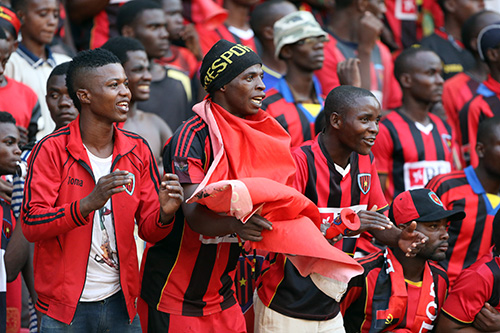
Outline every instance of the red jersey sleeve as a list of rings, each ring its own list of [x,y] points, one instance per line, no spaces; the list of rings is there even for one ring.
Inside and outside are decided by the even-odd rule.
[[[478,163],[478,157],[475,148],[477,141],[477,132],[481,116],[483,112],[482,105],[484,102],[482,97],[479,96],[471,102],[469,106],[468,119],[468,125],[467,123],[468,132],[470,160],[470,165],[476,167]]]
[[[488,279],[477,271],[468,269],[462,272],[457,279],[450,293],[443,306],[442,311],[451,318],[462,323],[469,324],[473,322],[476,316],[491,296],[493,281],[491,281],[491,275],[488,275]]]

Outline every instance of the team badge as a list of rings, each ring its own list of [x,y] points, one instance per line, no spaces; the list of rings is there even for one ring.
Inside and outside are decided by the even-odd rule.
[[[366,195],[369,191],[371,186],[371,174],[367,173],[362,173],[357,176],[358,184],[359,187],[362,193]]]
[[[441,201],[437,195],[433,192],[429,192],[428,194],[432,201],[438,205],[442,207],[443,207],[443,205]]]
[[[5,219],[3,219],[2,231],[5,238],[5,239],[9,240],[11,236],[12,232],[12,223],[9,221]]]
[[[123,185],[124,189],[125,187],[125,192],[131,196],[133,195],[135,188],[135,176],[133,173],[129,172],[128,176],[131,176],[132,178],[130,183],[126,185]]]
[[[448,149],[448,151],[451,151],[452,147],[452,139],[451,135],[447,134],[441,134],[442,139],[444,144]]]

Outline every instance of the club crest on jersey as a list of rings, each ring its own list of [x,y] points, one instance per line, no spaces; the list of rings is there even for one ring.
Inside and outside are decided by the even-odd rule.
[[[5,239],[9,240],[11,236],[12,232],[12,223],[9,221],[5,219],[3,219],[2,231],[5,238]]]
[[[448,151],[451,151],[452,149],[452,139],[451,135],[447,134],[441,134],[442,139],[444,144],[448,149]]]
[[[369,191],[371,186],[371,174],[367,173],[362,173],[357,176],[358,185],[362,193],[366,195]]]
[[[443,207],[443,205],[441,201],[437,195],[433,192],[429,192],[428,194],[431,200],[438,205],[442,207]]]
[[[136,181],[135,180],[135,176],[133,173],[129,172],[127,176],[131,176],[132,178],[130,183],[126,185],[123,185],[124,189],[125,187],[125,192],[131,196],[133,195],[135,189],[135,185]]]

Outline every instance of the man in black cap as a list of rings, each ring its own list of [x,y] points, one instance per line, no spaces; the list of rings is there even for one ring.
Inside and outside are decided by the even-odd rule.
[[[261,60],[249,47],[221,40],[212,47],[203,60],[200,75],[202,85],[208,93],[208,97],[192,108],[196,115],[188,120],[179,128],[165,147],[163,156],[164,170],[178,174],[187,199],[208,183],[223,180],[251,177],[264,177],[283,184],[291,185],[295,169],[289,149],[290,138],[281,126],[270,116],[260,109],[265,96]],[[271,223],[256,213],[245,224],[233,217],[220,215],[197,203],[183,203],[176,216],[172,233],[149,249],[145,258],[140,308],[143,329],[155,332],[175,332],[186,331],[246,332],[245,322],[241,310],[236,301],[233,282],[236,264],[240,253],[241,240],[262,241],[261,230],[272,230]],[[146,307],[149,312],[145,318]]]
[[[397,331],[402,328],[412,332],[431,332],[447,293],[448,283],[446,272],[434,262],[445,258],[449,237],[447,230],[449,221],[462,220],[466,214],[462,211],[446,210],[437,195],[428,189],[417,189],[403,192],[396,197],[390,208],[389,217],[400,229],[416,222],[416,230],[424,234],[428,239],[424,246],[415,257],[408,257],[398,248],[389,248],[357,260],[364,267],[364,273],[350,280],[348,290],[341,303],[346,332],[376,332]]]

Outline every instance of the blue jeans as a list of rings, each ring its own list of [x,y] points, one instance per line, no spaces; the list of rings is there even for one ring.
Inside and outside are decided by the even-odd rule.
[[[45,332],[49,333],[53,332],[82,333],[100,332],[135,333],[141,333],[141,327],[137,313],[132,323],[129,323],[129,318],[122,290],[102,301],[92,302],[79,302],[72,322],[69,326],[46,315],[42,315],[41,326],[41,333]]]

